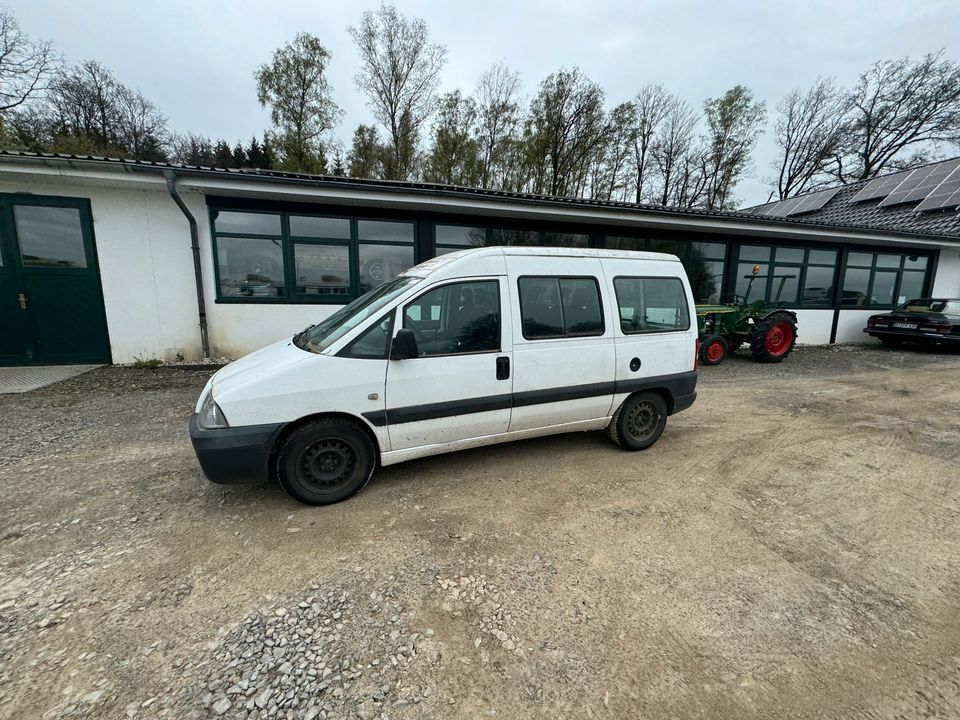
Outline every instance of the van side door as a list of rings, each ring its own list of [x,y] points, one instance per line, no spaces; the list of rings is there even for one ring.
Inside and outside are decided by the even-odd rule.
[[[398,308],[394,334],[401,328],[412,331],[417,343],[418,357],[390,360],[387,368],[385,417],[392,451],[453,442],[503,433],[509,429],[513,381],[508,290],[504,276],[488,276],[446,281],[428,289]]]
[[[605,312],[604,280],[599,259],[592,258],[546,256],[511,256],[508,261],[508,273],[512,293],[514,376],[514,406],[510,427],[511,432],[528,430],[609,417],[612,396],[615,356],[613,344],[613,329],[617,322]]]
[[[608,284],[616,314],[616,393],[613,404],[614,410],[632,392],[657,384],[670,389],[674,396],[692,392],[696,375],[694,368],[697,329],[693,299],[682,266],[677,262],[656,261],[650,262],[613,260],[604,264]]]

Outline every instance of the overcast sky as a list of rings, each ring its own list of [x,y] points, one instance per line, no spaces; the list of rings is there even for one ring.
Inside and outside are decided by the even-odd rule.
[[[748,86],[771,110],[766,134],[757,147],[749,178],[736,188],[742,206],[766,200],[773,157],[772,110],[781,96],[795,86],[808,86],[819,75],[831,75],[847,86],[873,61],[945,49],[951,60],[960,61],[960,0],[642,0],[615,2],[611,0],[508,0],[452,1],[402,0],[395,3],[403,14],[425,18],[433,39],[449,48],[441,88],[472,90],[481,71],[501,59],[520,72],[528,97],[550,71],[576,65],[606,90],[608,106],[629,99],[643,83],[658,82],[696,106],[738,83]],[[336,135],[347,145],[356,125],[373,119],[353,81],[360,60],[346,29],[379,3],[372,0],[166,0],[160,4],[133,0],[8,0],[24,31],[33,37],[53,40],[70,63],[93,58],[111,68],[122,82],[139,90],[166,113],[171,129],[236,140],[262,134],[270,119],[257,103],[253,71],[300,30],[316,34],[333,54],[328,74],[336,101],[346,112]]]

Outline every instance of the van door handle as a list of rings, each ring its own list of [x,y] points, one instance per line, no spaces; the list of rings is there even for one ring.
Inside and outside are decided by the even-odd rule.
[[[504,380],[510,378],[510,364],[509,357],[498,357],[496,361],[496,378],[499,380]]]

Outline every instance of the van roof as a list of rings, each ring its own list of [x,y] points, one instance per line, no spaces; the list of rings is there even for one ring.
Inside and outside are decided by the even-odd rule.
[[[571,257],[605,259],[623,259],[668,262],[680,262],[678,257],[672,254],[642,251],[633,251],[609,249],[557,247],[519,246],[486,246],[477,248],[467,248],[435,257],[409,269],[401,274],[422,277],[441,269],[447,270],[452,265],[468,258],[473,259],[494,256],[512,256]]]

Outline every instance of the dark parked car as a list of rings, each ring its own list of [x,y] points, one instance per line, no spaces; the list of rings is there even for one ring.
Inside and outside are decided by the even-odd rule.
[[[871,316],[864,332],[879,339],[886,347],[895,347],[904,342],[913,342],[931,345],[936,344],[948,344],[960,347],[960,299],[912,299],[888,313]]]

